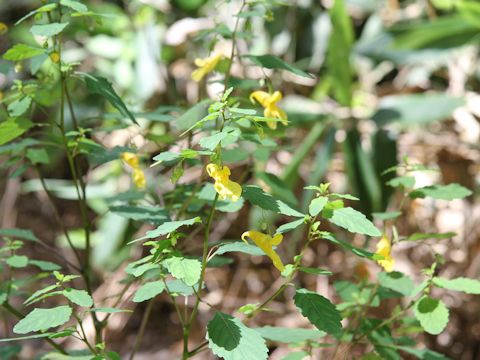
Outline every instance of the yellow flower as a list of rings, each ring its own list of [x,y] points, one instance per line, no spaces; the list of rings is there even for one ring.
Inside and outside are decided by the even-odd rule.
[[[199,58],[195,59],[195,65],[199,68],[192,72],[191,77],[194,81],[199,82],[202,78],[213,70],[217,66],[218,62],[222,59],[223,55],[221,53],[217,53],[212,55],[209,57],[202,59]]]
[[[8,31],[8,27],[5,23],[1,22],[0,23],[0,35],[4,35]]]
[[[134,169],[139,167],[139,159],[136,154],[129,152],[123,152],[121,155],[122,160],[126,162],[130,167],[134,168]]]
[[[135,185],[138,189],[144,189],[146,186],[146,180],[144,172],[141,169],[139,165],[139,159],[137,155],[133,153],[129,152],[123,152],[121,155],[122,160],[126,162],[133,170],[132,175],[132,179]]]
[[[384,268],[386,272],[390,272],[393,271],[393,267],[395,262],[391,255],[391,242],[389,238],[385,235],[383,235],[380,241],[377,243],[376,248],[376,254],[383,256],[384,260],[377,260],[377,263]]]
[[[256,231],[248,231],[243,233],[241,237],[243,241],[247,242],[247,237],[251,239],[260,249],[264,251],[267,256],[271,259],[275,267],[281,272],[284,270],[284,266],[280,258],[277,253],[273,250],[273,246],[279,245],[283,239],[283,234],[277,234],[272,237],[266,234]]]
[[[215,180],[214,188],[219,195],[219,199],[223,200],[227,198],[231,199],[234,202],[238,201],[240,197],[242,192],[242,188],[239,184],[235,182],[230,180],[229,177],[231,174],[230,170],[227,166],[223,166],[211,163],[206,166],[207,173]]]
[[[55,51],[51,53],[50,52],[49,56],[52,62],[55,63],[59,63],[60,61],[60,56],[58,52]]]
[[[138,189],[144,189],[146,186],[146,180],[144,172],[139,168],[135,168],[133,171],[132,176],[133,181],[135,185]]]
[[[288,123],[286,114],[281,108],[277,106],[277,102],[279,102],[282,98],[282,94],[280,91],[276,91],[272,94],[262,91],[254,91],[250,96],[250,101],[254,104],[255,100],[264,108],[264,116],[268,118],[274,118],[282,120],[282,124],[286,126]],[[272,129],[276,129],[278,123],[274,121],[270,121],[266,124]]]

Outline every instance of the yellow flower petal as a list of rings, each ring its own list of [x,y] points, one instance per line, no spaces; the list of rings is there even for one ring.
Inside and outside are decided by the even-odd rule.
[[[272,261],[275,267],[281,272],[284,270],[284,266],[280,258],[277,253],[273,249],[273,245],[279,245],[283,239],[283,235],[277,233],[273,238],[266,234],[256,231],[248,231],[243,233],[241,237],[243,241],[247,242],[247,238],[250,238]]]
[[[121,155],[121,159],[127,163],[133,170],[132,174],[132,178],[133,182],[137,188],[142,189],[146,187],[146,180],[144,172],[140,169],[139,163],[139,159],[137,155],[133,153],[129,152],[123,152]]]
[[[60,57],[59,53],[55,51],[55,52],[50,53],[49,56],[52,62],[55,63],[59,63],[60,61]]]
[[[203,59],[198,59],[200,58],[195,59],[195,65],[199,68],[192,72],[191,77],[194,81],[198,82],[202,80],[203,77],[209,73],[214,70],[214,69],[222,58],[224,56],[220,53],[219,53]]]
[[[256,100],[261,106],[266,107],[266,102],[269,96],[270,95],[266,92],[262,91],[254,91],[249,97],[251,102],[254,103],[255,101]]]
[[[139,160],[137,155],[133,153],[129,152],[123,152],[121,155],[122,160],[124,161],[133,168],[135,168],[139,167]]]
[[[219,198],[223,200],[227,198],[234,202],[239,201],[242,191],[241,185],[229,179],[230,173],[231,175],[230,169],[226,166],[222,166],[215,164],[211,163],[206,166],[207,173],[215,180],[214,187],[215,191],[219,194]]]
[[[393,269],[395,261],[391,255],[391,242],[389,238],[388,238],[385,234],[377,244],[376,247],[376,254],[383,256],[385,258],[382,260],[377,260],[378,264],[383,267],[386,272],[390,272],[394,270]]]
[[[5,23],[1,22],[0,23],[0,35],[4,35],[8,31],[8,27]]]
[[[138,189],[144,189],[146,186],[146,180],[144,172],[140,169],[139,168],[135,168],[133,171],[132,176],[133,181],[135,185]]]
[[[272,94],[262,91],[255,91],[250,95],[250,99],[253,103],[256,100],[264,109],[264,117],[280,119],[283,125],[288,125],[287,116],[285,112],[275,104],[282,99],[282,94],[280,91],[276,91]],[[271,129],[276,129],[278,123],[273,121],[268,121],[267,124]]]

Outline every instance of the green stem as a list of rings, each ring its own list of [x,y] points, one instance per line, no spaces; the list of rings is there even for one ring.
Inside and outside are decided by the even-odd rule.
[[[82,335],[82,341],[85,343],[92,353],[96,355],[97,353],[95,349],[93,348],[88,340],[88,338],[84,329],[82,321],[74,311],[73,314],[73,315],[77,321],[78,324],[80,328]]]
[[[189,357],[191,357],[204,350],[207,345],[208,347],[209,342],[207,341],[205,341],[191,351],[189,353]]]
[[[216,205],[219,197],[218,193],[217,193],[214,200],[208,217],[207,222],[205,229],[203,245],[202,260],[202,267],[200,277],[198,284],[198,294],[201,293],[205,278],[205,274],[207,265],[208,249],[209,238],[211,226],[212,223]],[[200,295],[197,295],[195,303],[190,318],[184,326],[183,347],[183,355],[182,359],[189,359],[188,343],[189,335],[192,323],[194,322],[198,312],[198,308],[200,303]]]
[[[154,298],[149,301],[146,309],[143,315],[139,331],[135,341],[134,347],[131,354],[129,358],[129,360],[133,360],[136,352],[137,352],[141,344],[148,321],[152,311],[154,302]]]
[[[231,74],[231,70],[233,62],[235,55],[236,43],[236,39],[239,25],[241,17],[239,16],[238,16],[243,10],[246,5],[246,0],[243,0],[240,8],[237,14],[237,18],[235,23],[234,28],[231,39],[232,41],[232,48],[230,56],[230,61],[228,65],[224,81],[224,90],[226,90],[228,85],[228,82],[230,78]]]

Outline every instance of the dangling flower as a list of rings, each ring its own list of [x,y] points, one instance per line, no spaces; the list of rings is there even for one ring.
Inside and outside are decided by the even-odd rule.
[[[376,260],[378,264],[383,267],[386,272],[390,272],[393,271],[393,268],[395,261],[391,255],[391,242],[389,238],[385,235],[383,235],[380,241],[377,243],[376,248],[376,254],[383,256],[384,259],[380,260]]]
[[[256,100],[264,109],[264,116],[268,118],[273,118],[280,119],[283,125],[288,125],[287,116],[285,112],[281,108],[277,106],[277,102],[279,102],[282,98],[282,94],[280,91],[276,91],[272,94],[262,91],[254,91],[250,96],[250,100],[253,104]],[[271,129],[276,129],[278,123],[274,121],[268,121],[267,124]]]
[[[211,55],[210,57],[202,59],[199,58],[195,59],[195,65],[199,68],[192,72],[191,77],[194,81],[199,82],[206,75],[212,71],[217,65],[222,58],[224,54],[219,53]]]
[[[277,246],[282,242],[283,238],[283,234],[276,234],[272,237],[266,234],[256,231],[248,231],[243,233],[241,237],[243,241],[247,242],[247,237],[251,239],[272,261],[275,266],[281,273],[285,268],[280,258],[277,253],[273,250],[273,246]]]
[[[231,199],[234,202],[238,201],[241,195],[242,191],[241,186],[237,183],[228,179],[231,173],[228,167],[211,163],[206,166],[207,173],[215,180],[214,188],[219,195],[219,199],[223,200],[227,198]]]
[[[0,35],[2,35],[6,34],[8,30],[8,26],[5,23],[1,22],[0,23]]]
[[[137,155],[133,153],[129,152],[123,152],[121,155],[122,160],[126,162],[133,170],[132,174],[132,178],[133,182],[138,189],[144,189],[146,186],[146,180],[144,172],[141,169],[139,165],[139,159]]]

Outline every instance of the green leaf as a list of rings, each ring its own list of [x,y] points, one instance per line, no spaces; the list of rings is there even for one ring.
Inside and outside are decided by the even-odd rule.
[[[290,353],[286,356],[281,359],[282,360],[303,360],[310,357],[310,355],[308,352],[304,351],[295,351],[297,352],[292,352]]]
[[[480,295],[480,281],[475,279],[467,278],[463,277],[452,279],[448,279],[436,277],[433,279],[433,283],[437,286],[445,289],[462,292],[470,294]]]
[[[305,220],[302,218],[288,223],[286,223],[278,227],[276,231],[278,233],[285,233],[289,231],[293,230],[302,225],[305,223]]]
[[[4,338],[0,339],[0,342],[4,342],[17,341],[32,339],[48,337],[55,333],[43,333],[41,334],[36,334],[28,336],[17,337],[13,338]]]
[[[378,279],[381,286],[389,289],[399,293],[405,296],[409,296],[412,292],[414,288],[414,283],[409,277],[402,273],[394,271],[395,272],[382,272],[378,274]]]
[[[17,255],[13,255],[6,259],[6,263],[11,267],[16,268],[22,268],[27,266],[28,264],[28,257],[24,256]]]
[[[81,73],[84,77],[88,91],[93,94],[98,94],[102,96],[124,116],[128,118],[133,122],[138,125],[137,121],[133,115],[128,109],[122,100],[117,94],[113,88],[111,84],[106,78],[85,73]]]
[[[404,240],[409,241],[418,241],[428,239],[447,239],[456,236],[456,233],[452,232],[449,232],[445,233],[414,233]]]
[[[452,114],[455,109],[463,105],[465,101],[461,98],[453,97],[444,93],[426,93],[424,94],[400,95],[387,96],[380,99],[379,106],[376,113],[373,116],[373,120],[382,125],[392,122],[399,122],[403,125],[426,124],[432,122],[444,120],[448,119]]]
[[[240,336],[239,343],[232,350],[228,350],[223,347],[218,346],[209,337],[208,331],[206,337],[209,342],[209,347],[214,354],[226,360],[237,360],[241,359],[256,360],[267,360],[268,356],[268,349],[265,343],[265,341],[258,332],[245,326],[238,318],[232,318],[231,322],[240,330]]]
[[[141,206],[121,205],[116,206],[112,206],[108,209],[114,214],[130,219],[138,221],[147,222],[159,225],[169,220],[168,212],[163,208],[151,206]]]
[[[36,260],[29,260],[29,265],[33,265],[38,267],[39,268],[43,271],[52,271],[61,270],[61,266],[58,265],[54,263],[48,261]]]
[[[309,340],[317,340],[325,336],[327,334],[322,331],[312,329],[292,328],[265,326],[264,327],[256,328],[255,329],[263,338],[272,341],[284,343],[296,343],[303,342]]]
[[[448,323],[449,317],[449,312],[447,308],[444,303],[440,300],[436,299],[426,296],[424,296],[415,304],[414,311],[415,316],[420,323],[426,332],[433,335],[437,335],[441,333],[445,328]]]
[[[29,109],[32,102],[32,98],[28,96],[25,96],[13,102],[8,105],[8,111],[10,116],[13,117],[18,117],[24,114]]]
[[[381,259],[375,254],[363,249],[356,247],[345,241],[336,238],[331,234],[327,232],[322,232],[322,233],[321,237],[331,242],[341,246],[349,250],[355,254],[361,257],[367,258],[375,260],[376,259]]]
[[[426,348],[422,349],[418,349],[410,347],[404,346],[396,346],[397,349],[403,351],[416,357],[419,359],[424,360],[452,360],[444,355]]]
[[[387,182],[388,185],[394,187],[412,188],[415,184],[415,178],[411,176],[402,176],[400,177],[396,177]]]
[[[293,205],[298,205],[298,201],[297,197],[289,188],[288,184],[284,181],[275,175],[267,172],[256,172],[256,177],[261,180],[267,185],[271,192],[274,197],[287,203]]]
[[[9,119],[0,123],[0,146],[20,136],[24,133],[34,125],[30,120],[23,118],[9,118]]]
[[[278,213],[279,211],[279,207],[277,202],[271,195],[267,193],[261,188],[257,186],[253,185],[247,185],[243,187],[242,196],[254,205],[258,206],[263,209],[271,211]]]
[[[88,7],[85,5],[77,1],[69,0],[60,0],[60,4],[64,6],[72,9],[78,12],[86,12],[88,11]]]
[[[196,284],[199,281],[202,268],[200,261],[195,259],[188,259],[183,257],[179,257],[175,256],[167,259],[162,262],[162,263],[168,270],[171,275],[178,279],[182,281],[187,285],[192,286]]]
[[[240,134],[240,130],[237,128],[228,127],[230,128],[226,128],[220,132],[217,132],[210,136],[200,139],[199,143],[202,147],[212,151],[220,144],[223,146],[225,146],[234,142],[237,140]]]
[[[322,196],[320,197],[314,198],[311,202],[309,206],[309,212],[311,216],[315,216],[319,214],[323,209],[324,207],[328,202],[328,197],[324,197]]]
[[[17,323],[13,329],[13,332],[17,334],[25,334],[36,331],[44,331],[50,328],[62,325],[68,322],[72,313],[72,309],[68,306],[58,306],[58,307],[47,309],[36,308]]]
[[[72,302],[80,306],[85,307],[91,307],[93,304],[93,300],[91,296],[89,295],[87,291],[83,290],[79,290],[71,288],[68,288],[63,291],[63,295]]]
[[[155,229],[150,231],[147,231],[145,236],[137,239],[130,242],[131,243],[142,240],[154,238],[162,236],[172,232],[176,230],[182,226],[190,226],[196,223],[200,223],[201,221],[200,217],[196,217],[191,219],[186,220],[174,221],[166,222],[161,225]]]
[[[208,339],[217,346],[222,348],[228,351],[232,351],[234,349],[239,345],[241,338],[241,334],[240,329],[235,322],[235,318],[229,315],[225,314],[221,312],[216,312],[214,318],[208,323],[207,327]]]
[[[112,308],[106,307],[104,308],[95,308],[89,309],[90,311],[95,312],[103,313],[107,313],[111,314],[116,313],[133,312],[132,310],[124,309]]]
[[[329,74],[334,80],[335,84],[333,90],[336,100],[343,106],[351,106],[353,90],[353,73],[350,61],[352,48],[354,43],[354,37],[352,21],[350,15],[348,14],[344,0],[336,0],[331,8],[329,12],[332,25],[332,29],[328,45],[327,61]]]
[[[36,291],[28,298],[23,302],[25,303],[23,304],[28,305],[34,302],[43,295],[48,293],[58,288],[61,285],[55,284],[48,286],[40,289]]]
[[[330,271],[325,269],[308,267],[299,267],[298,269],[303,272],[310,274],[319,275],[331,275],[334,274]]]
[[[361,213],[349,207],[345,208],[341,208],[333,211],[333,216],[327,220],[331,221],[330,222],[353,233],[357,233],[372,236],[381,236],[381,231],[375,227],[376,226]]]
[[[260,208],[289,216],[296,217],[304,217],[305,215],[297,211],[286,204],[280,200],[276,200],[273,196],[267,193],[261,188],[257,186],[253,185],[247,185],[243,187],[242,196],[254,205],[259,206]]]
[[[26,157],[30,160],[32,164],[49,164],[50,160],[48,154],[46,150],[42,148],[31,148],[26,150]]]
[[[189,296],[194,294],[193,288],[190,286],[186,285],[183,281],[176,279],[172,280],[167,281],[167,288],[170,294],[174,296],[180,295],[185,296]],[[198,284],[196,287],[198,291]],[[205,284],[202,285],[205,286]]]
[[[478,42],[478,24],[475,12],[472,14],[472,9],[469,9],[468,13],[473,16],[474,22],[470,22],[467,17],[456,15],[441,16],[434,19],[420,22],[403,22],[389,29],[391,34],[394,35],[394,47],[398,49],[445,49],[462,46],[474,42]],[[456,2],[463,4],[465,0]]]
[[[337,337],[341,335],[342,327],[341,322],[342,318],[335,306],[329,300],[317,293],[304,289],[298,289],[294,297],[295,304],[300,310],[303,316],[307,317],[309,321],[319,329],[324,331]]]
[[[40,36],[51,37],[56,35],[62,32],[69,23],[58,23],[54,22],[56,23],[43,24],[39,25],[35,25],[31,27],[30,32],[34,35]]]
[[[408,195],[412,198],[419,198],[430,197],[435,199],[448,200],[461,199],[471,195],[472,191],[456,183],[452,183],[447,185],[434,185],[421,188],[414,190]]]
[[[202,126],[206,122],[215,120],[219,116],[219,112],[208,113],[208,108],[212,103],[214,101],[207,99],[209,100],[204,100],[198,103],[186,111],[180,116],[176,120],[176,124],[179,130],[184,130],[184,134],[194,129],[194,128]]]
[[[398,211],[393,211],[391,212],[376,212],[372,213],[373,217],[383,221],[394,219],[402,215],[402,212]]]
[[[281,69],[286,70],[295,74],[303,77],[314,78],[313,76],[287,63],[278,57],[271,55],[243,55],[257,65],[263,67],[270,69]]]
[[[153,281],[155,282],[150,282],[146,283],[139,288],[135,293],[133,300],[135,302],[141,302],[152,299],[153,298],[164,291],[165,290],[165,286],[163,282],[164,281]]]
[[[5,52],[3,56],[4,60],[15,61],[19,61],[31,58],[45,53],[45,50],[43,48],[33,47],[26,44],[20,43],[15,45]]]
[[[231,252],[239,252],[254,256],[261,256],[265,254],[261,249],[254,245],[248,244],[242,241],[237,241],[235,242],[223,244],[219,246],[215,253],[216,255],[220,255]]]

